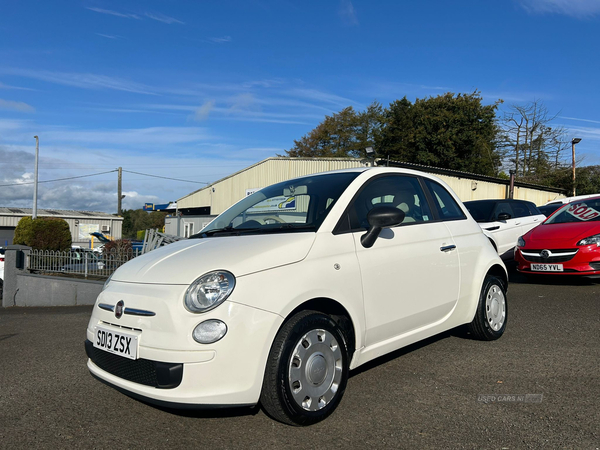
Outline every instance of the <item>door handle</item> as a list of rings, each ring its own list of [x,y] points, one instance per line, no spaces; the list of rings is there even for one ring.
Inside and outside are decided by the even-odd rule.
[[[439,249],[443,252],[447,252],[455,249],[456,247],[456,245],[445,245],[447,246],[443,246]]]
[[[522,223],[520,222],[515,222],[515,225],[519,225]]]

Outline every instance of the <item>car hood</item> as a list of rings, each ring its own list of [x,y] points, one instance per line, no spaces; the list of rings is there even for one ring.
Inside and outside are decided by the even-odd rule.
[[[217,237],[182,240],[157,249],[133,259],[122,266],[114,273],[112,280],[125,282],[157,284],[179,284],[188,285],[200,276],[210,271],[219,269],[229,271],[237,277],[279,266],[295,263],[305,258],[315,239],[315,232],[308,233],[294,233]]]
[[[578,222],[576,223],[548,224],[542,224],[529,231],[525,236],[525,240],[529,248],[547,247],[560,248],[566,248],[575,246],[578,241],[589,236],[600,234],[600,222]]]

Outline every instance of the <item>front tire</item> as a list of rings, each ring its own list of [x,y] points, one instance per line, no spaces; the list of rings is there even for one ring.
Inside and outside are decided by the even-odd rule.
[[[495,340],[501,337],[505,330],[507,321],[507,307],[506,284],[503,280],[496,276],[488,274],[485,279],[483,284],[475,317],[468,327],[471,334],[475,339],[484,340]]]
[[[302,311],[292,317],[279,331],[272,346],[267,363],[260,401],[267,414],[276,420],[290,425],[303,426],[314,424],[328,417],[338,405],[344,393],[348,377],[349,367],[347,343],[342,331],[330,316],[314,311]]]

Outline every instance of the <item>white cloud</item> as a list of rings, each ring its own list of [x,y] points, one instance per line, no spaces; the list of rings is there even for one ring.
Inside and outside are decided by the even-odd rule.
[[[13,101],[0,99],[0,109],[4,109],[16,111],[21,112],[35,112],[35,108],[28,104],[23,102]]]
[[[113,35],[109,35],[100,33],[96,33],[97,36],[103,37],[109,39],[115,40],[119,38],[118,36]]]
[[[18,90],[35,91],[34,89],[22,87],[7,85],[1,82],[0,83],[0,89]]]
[[[570,120],[580,121],[584,122],[595,123],[600,124],[600,121],[596,120],[585,119],[581,118],[577,118],[561,116],[559,118]]]
[[[596,0],[518,0],[518,1],[524,9],[530,13],[542,14],[547,13],[562,14],[578,18],[592,17],[600,14],[600,1]]]
[[[207,119],[210,113],[213,109],[215,105],[215,101],[211,100],[206,102],[203,105],[196,109],[195,114],[194,112],[193,120],[198,121],[203,121]]]
[[[144,85],[119,78],[90,73],[82,73],[60,72],[10,68],[12,69],[2,69],[2,73],[30,78],[61,85],[72,86],[87,89],[108,89],[143,94],[156,95],[150,88]]]
[[[104,9],[95,7],[86,7],[86,9],[99,13],[116,16],[117,17],[134,19],[141,20],[141,19],[138,15],[134,14],[117,12],[118,11]]]
[[[145,16],[151,19],[162,22],[168,24],[183,24],[185,23],[181,21],[172,17],[157,13],[150,13],[146,12]]]
[[[85,145],[92,143],[125,147],[136,147],[143,146],[157,147],[180,144],[185,144],[201,142],[211,139],[205,129],[196,127],[148,127],[150,128],[128,129],[90,130],[81,130],[65,128],[50,129],[44,132],[43,136],[47,141],[57,143],[79,143]],[[40,131],[40,139],[42,134]]]
[[[234,113],[248,111],[248,110],[255,111],[260,109],[260,107],[256,101],[255,96],[251,93],[244,93],[236,96],[231,99],[231,105],[229,111]]]
[[[296,88],[288,91],[292,96],[313,100],[334,105],[334,106],[344,108],[351,105],[356,103],[349,99],[315,89],[303,88]]]
[[[223,37],[212,37],[208,39],[211,42],[219,44],[227,43],[232,41],[232,38],[229,36],[225,36]]]
[[[354,26],[359,24],[357,17],[356,12],[352,3],[350,0],[341,0],[338,12],[339,15],[345,24]]]
[[[583,127],[571,126],[567,128],[575,137],[579,137],[583,139],[587,139],[600,140],[600,127]]]

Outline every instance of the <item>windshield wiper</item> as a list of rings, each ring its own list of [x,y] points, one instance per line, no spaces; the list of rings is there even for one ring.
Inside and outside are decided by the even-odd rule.
[[[226,227],[204,231],[191,236],[190,239],[194,239],[203,238],[222,233],[229,233],[237,236],[248,233],[259,233],[270,234],[285,231],[292,231],[315,230],[315,226],[313,225],[288,223],[284,223],[277,227],[251,227],[247,228],[239,227],[235,228],[230,225]]]
[[[224,232],[229,232],[234,231],[234,228],[230,225],[222,228],[218,228],[200,232],[191,236],[190,235],[190,239],[204,238],[205,237],[210,236],[217,233]]]

